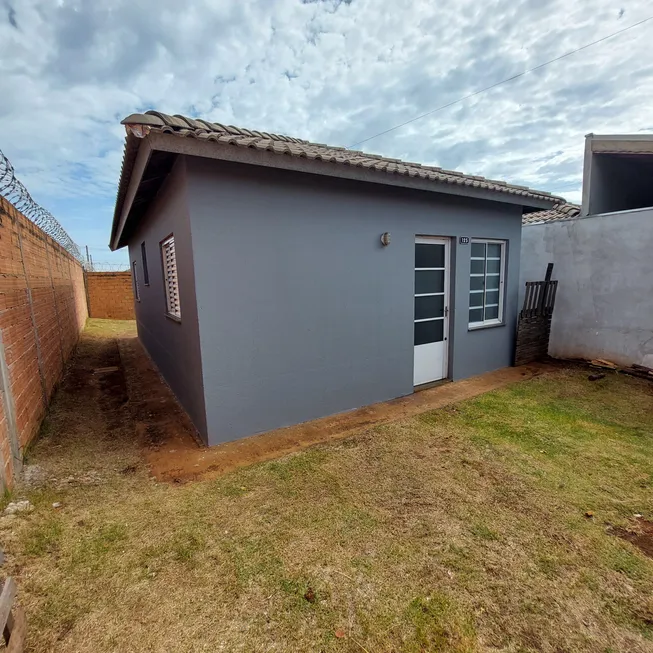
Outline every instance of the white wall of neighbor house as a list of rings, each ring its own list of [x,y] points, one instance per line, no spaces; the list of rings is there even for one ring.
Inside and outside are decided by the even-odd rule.
[[[548,354],[554,357],[585,358],[604,358],[623,365],[636,363],[653,367],[653,207],[542,224],[524,226],[522,236],[521,265],[521,289],[526,281],[543,279],[548,262],[554,262],[553,278],[559,281]]]

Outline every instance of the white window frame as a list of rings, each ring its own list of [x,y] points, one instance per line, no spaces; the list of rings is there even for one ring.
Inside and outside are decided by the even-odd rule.
[[[180,296],[174,234],[172,234],[160,242],[160,247],[163,275],[166,304],[166,316],[180,323],[181,319]],[[174,258],[174,277],[170,276],[166,261],[167,251],[172,247],[172,255]],[[176,287],[176,303],[173,299],[172,286]]]
[[[137,302],[140,302],[140,290],[138,282],[137,271],[137,264],[135,260],[132,263],[132,272],[133,286],[134,296]]]
[[[470,244],[479,243],[487,245],[492,244],[497,244],[501,246],[500,257],[500,268],[499,273],[487,273],[487,269],[483,274],[471,272],[471,260],[481,260],[471,256],[471,247],[470,250],[470,265],[469,278],[477,276],[483,276],[485,280],[489,276],[499,276],[498,313],[498,317],[492,319],[475,322],[468,322],[469,330],[487,327],[503,325],[504,321],[505,272],[506,266],[506,249],[507,241],[503,240],[478,238],[472,238]],[[475,307],[470,306],[469,297],[474,293],[486,293],[485,282],[483,290],[477,291],[469,290],[468,297],[468,311]],[[487,306],[484,298],[482,307],[484,311]],[[487,261],[487,248],[486,255],[483,260]]]

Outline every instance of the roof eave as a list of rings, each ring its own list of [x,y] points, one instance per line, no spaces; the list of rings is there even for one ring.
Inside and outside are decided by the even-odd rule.
[[[120,241],[131,207],[152,152],[152,147],[147,137],[137,137],[128,130],[125,146],[125,152],[119,184],[116,205],[114,212],[109,246],[112,252],[124,246]]]
[[[533,197],[526,189],[522,191],[514,187],[514,192],[501,191],[476,187],[470,183],[465,183],[465,178],[461,178],[461,183],[438,182],[428,179],[396,173],[392,174],[385,171],[333,162],[329,162],[249,148],[170,133],[163,133],[152,130],[148,138],[153,149],[161,150],[189,156],[194,156],[309,173],[380,184],[412,188],[433,192],[497,201],[539,210],[552,208],[561,198],[550,196]]]
[[[586,137],[587,146],[592,153],[603,154],[635,153],[648,154],[653,154],[653,134],[602,135],[588,134]]]
[[[604,140],[605,141],[622,141],[620,140],[629,141],[633,141],[648,142],[653,141],[653,134],[648,133],[628,134],[596,134],[590,133],[586,135],[586,139],[598,141]]]
[[[274,152],[218,142],[189,134],[163,132],[164,122],[159,116],[151,114],[132,114],[122,121],[127,130],[126,145],[109,245],[112,251],[122,248],[121,237],[143,174],[153,150],[165,152],[281,169],[392,186],[517,205],[522,207],[523,211],[549,209],[562,199],[554,196],[540,195],[529,189],[512,186],[499,189],[490,189],[477,186],[473,178],[461,176],[459,184],[386,171]]]

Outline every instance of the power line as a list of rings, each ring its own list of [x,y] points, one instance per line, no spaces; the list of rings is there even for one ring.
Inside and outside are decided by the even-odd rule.
[[[653,15],[636,23],[570,51],[555,58],[488,86],[418,116],[345,147],[348,149],[361,145],[373,139],[391,132],[463,101],[471,98],[505,83],[509,82],[538,70],[552,63],[556,62],[611,38],[643,24],[653,19]]]

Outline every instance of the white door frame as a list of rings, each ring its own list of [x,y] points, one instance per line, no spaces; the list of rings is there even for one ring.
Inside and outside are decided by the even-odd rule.
[[[414,387],[447,378],[448,374],[449,348],[450,269],[451,255],[451,238],[438,236],[415,236],[415,244],[444,244],[444,293],[443,340],[422,345],[414,345]],[[414,297],[436,295],[440,293],[428,293],[420,296],[414,293]],[[413,323],[431,320],[427,319],[417,320],[413,319]]]

